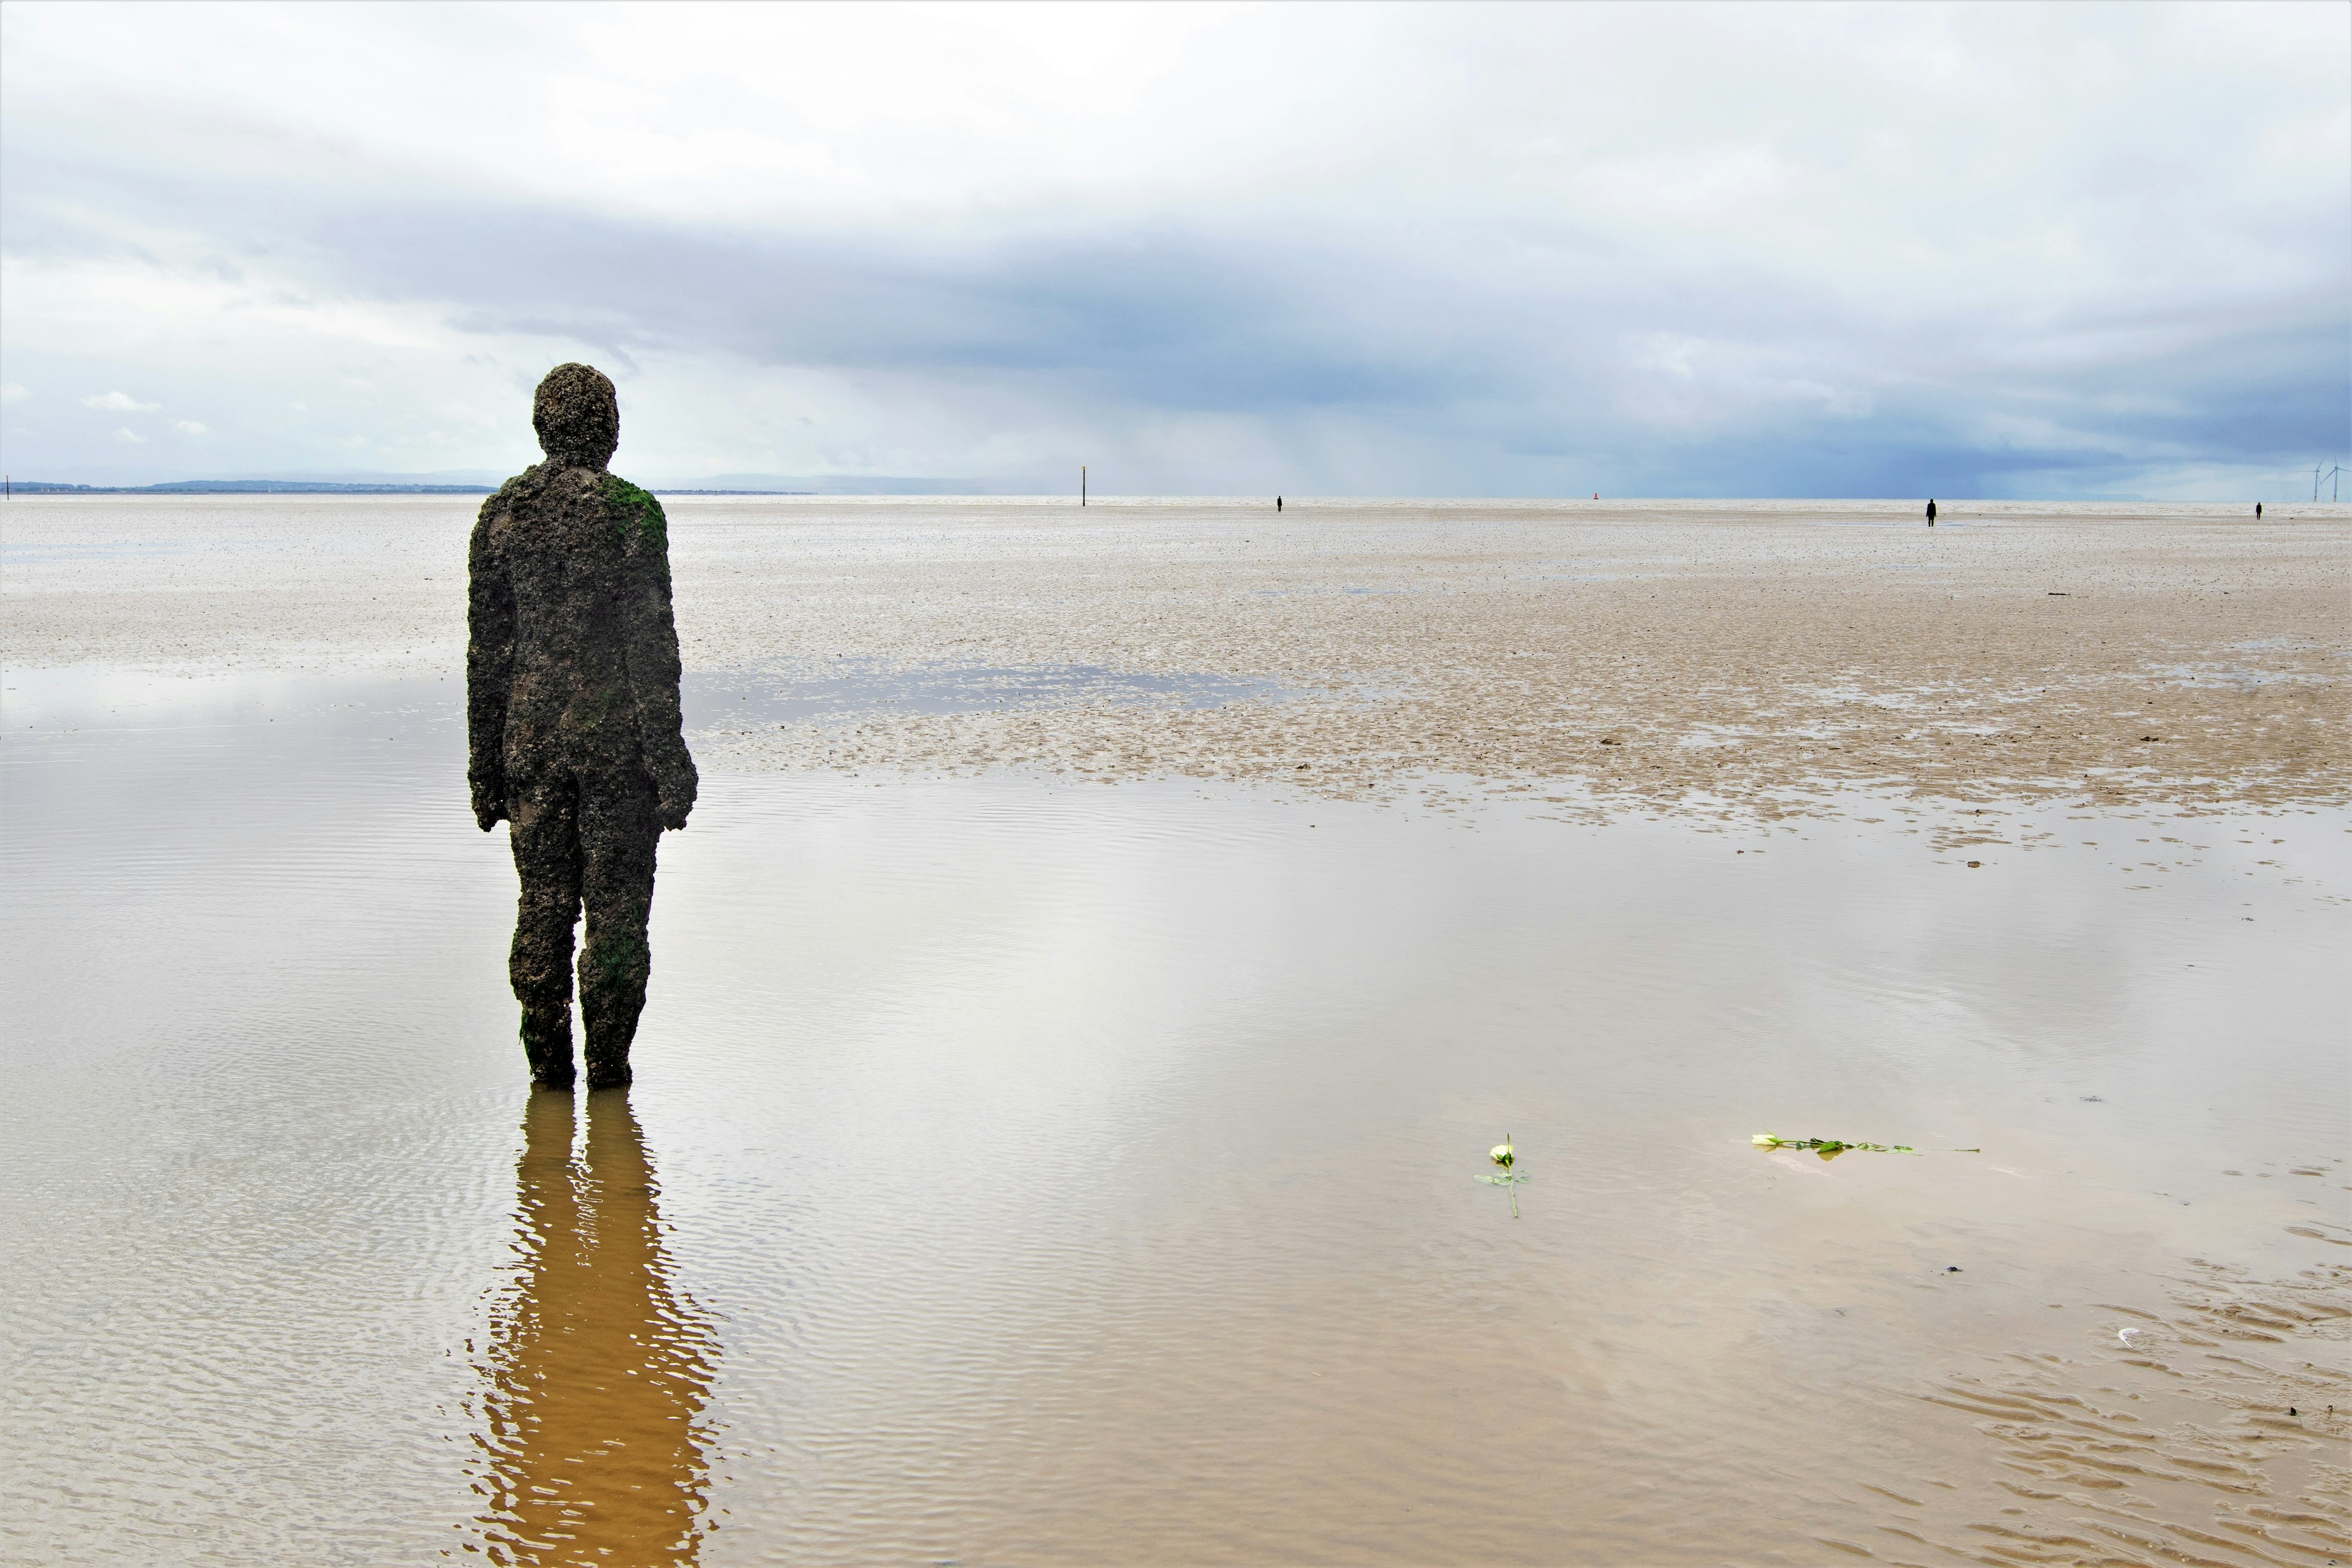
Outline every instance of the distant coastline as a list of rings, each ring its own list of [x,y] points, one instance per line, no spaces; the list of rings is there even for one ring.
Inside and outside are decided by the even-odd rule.
[[[262,480],[205,480],[179,481],[141,486],[105,486],[9,480],[6,488],[11,493],[119,495],[151,494],[240,494],[261,493],[328,494],[491,494],[492,486],[453,484],[350,483]]]
[[[7,485],[8,492],[36,495],[208,495],[231,494],[418,495],[488,495],[495,487],[478,484],[347,483],[317,481],[245,480],[191,480],[140,486],[104,486],[10,480]],[[805,495],[813,491],[654,487],[654,493],[693,496]]]

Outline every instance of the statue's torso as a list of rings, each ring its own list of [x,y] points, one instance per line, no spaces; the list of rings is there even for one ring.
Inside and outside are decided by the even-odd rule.
[[[625,538],[601,488],[608,477],[598,470],[546,464],[527,471],[509,487],[516,493],[488,519],[493,569],[504,573],[513,595],[515,638],[504,747],[509,777],[520,779],[548,769],[616,766],[638,762],[641,752],[637,716],[627,668]]]

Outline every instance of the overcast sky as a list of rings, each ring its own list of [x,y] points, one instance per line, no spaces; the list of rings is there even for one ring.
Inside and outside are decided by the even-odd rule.
[[[580,357],[614,376],[625,412],[616,470],[659,482],[726,475],[910,476],[1002,491],[1067,488],[1082,461],[1110,493],[2281,497],[2313,462],[2352,460],[2352,6],[2338,5],[1895,6],[824,6],[5,5],[0,12],[0,428],[16,478],[95,482],[312,472],[511,471],[534,459],[527,394],[551,363]]]

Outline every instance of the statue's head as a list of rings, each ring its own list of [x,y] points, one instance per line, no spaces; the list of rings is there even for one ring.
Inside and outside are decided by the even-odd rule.
[[[542,450],[551,460],[602,469],[617,447],[618,414],[615,390],[611,381],[592,366],[573,362],[555,366],[540,384],[534,395],[533,422]]]

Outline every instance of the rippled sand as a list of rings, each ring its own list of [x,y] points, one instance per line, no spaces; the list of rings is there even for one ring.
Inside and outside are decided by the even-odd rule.
[[[1067,519],[1008,504],[676,507],[704,802],[665,848],[638,1083],[624,1099],[530,1095],[502,975],[512,871],[467,816],[455,657],[458,509],[399,501],[8,513],[0,889],[5,1387],[0,1557],[31,1563],[2315,1563],[2352,1555],[2352,1152],[2346,1136],[2347,827],[2337,750],[2295,740],[2340,700],[2342,522],[2019,518],[1916,542],[1895,523],[1746,515],[1710,578],[1699,518],[1431,521],[1364,508],[1337,542],[1204,508]],[[1673,698],[1686,649],[1639,637],[1591,696],[1497,697],[1511,659],[1600,660],[1601,616],[1639,627],[1645,572],[1718,599],[1834,600],[1909,550],[1979,549],[1973,616],[2032,616],[2023,567],[2154,537],[2137,617],[2110,605],[2116,655],[2044,636],[2045,700],[2200,704],[2105,795],[2012,784],[1990,741],[1916,778],[1811,774],[1799,736],[1759,736],[1742,787],[1678,794],[1597,703]],[[1540,739],[1585,723],[1628,744],[1592,770],[1519,773],[1429,692]],[[1744,689],[1785,693],[1857,656],[1749,637]],[[1363,562],[1435,560],[1455,563],[1421,641]],[[1621,541],[1613,582],[1496,564],[1550,531],[1562,558]],[[1920,1157],[1759,1152],[1764,1130],[1917,1143]],[[1506,1131],[1523,1154],[1522,1219],[1475,1175]],[[1103,738],[1192,734],[1205,749],[1139,761]],[[1446,722],[1444,766],[1381,744]],[[2026,668],[2022,637],[1952,665]]]
[[[1659,809],[1742,817],[1843,809],[1861,787],[1949,822],[1969,809],[2044,799],[2128,805],[2344,804],[2347,800],[2352,507],[2275,508],[2265,521],[2192,506],[1955,504],[1934,531],[1894,503],[1296,502],[1286,512],[1213,503],[680,498],[672,500],[680,626],[688,668],[795,691],[837,659],[868,674],[969,684],[971,671],[1088,671],[1095,689],[950,712],[896,708],[749,726],[719,739],[730,765],[954,773],[1012,766],[1117,779],[1170,775],[1302,784],[1323,794],[1391,794],[1434,778],[1554,795],[1569,810]],[[404,662],[445,667],[462,639],[458,503],[392,498],[370,505],[215,501],[16,503],[8,648],[18,664],[122,663],[175,668]]]

